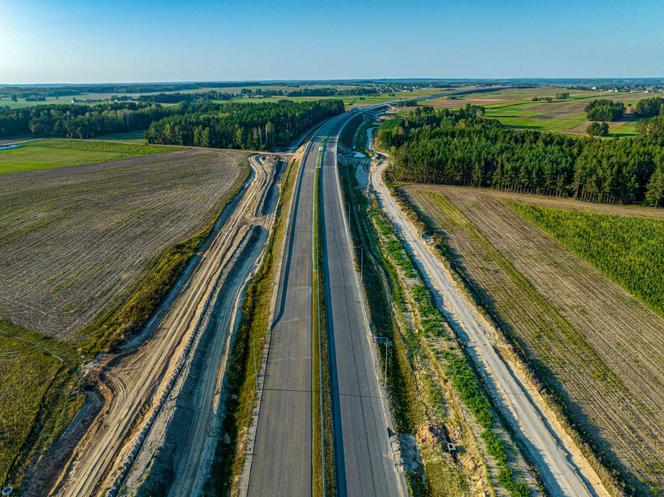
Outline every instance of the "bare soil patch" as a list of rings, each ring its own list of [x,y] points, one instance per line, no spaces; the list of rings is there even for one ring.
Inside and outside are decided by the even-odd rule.
[[[102,311],[120,300],[166,248],[191,236],[209,223],[220,207],[220,203],[230,188],[246,171],[246,154],[241,152],[199,149],[78,167],[38,171],[4,176],[0,188],[0,291],[0,314],[16,323],[49,336],[73,340],[75,331],[82,328]]]

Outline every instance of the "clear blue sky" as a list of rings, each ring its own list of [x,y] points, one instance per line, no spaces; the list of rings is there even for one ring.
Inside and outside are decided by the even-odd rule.
[[[173,81],[403,77],[447,77],[451,78],[664,76],[664,0],[386,0],[321,2],[298,0],[179,0],[0,0],[0,83]]]

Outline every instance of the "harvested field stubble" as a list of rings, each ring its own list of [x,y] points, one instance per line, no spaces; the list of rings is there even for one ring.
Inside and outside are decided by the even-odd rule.
[[[82,328],[101,312],[124,300],[135,282],[141,278],[167,248],[189,238],[211,222],[230,191],[247,173],[246,154],[233,151],[190,150],[101,164],[4,176],[0,189],[0,273],[0,314],[16,323],[49,336],[73,341],[75,331]]]
[[[664,489],[664,479],[660,463],[664,458],[664,320],[589,264],[565,250],[560,244],[517,214],[509,205],[509,201],[519,201],[520,196],[469,188],[421,185],[404,187],[405,191],[433,225],[444,230],[449,253],[458,268],[467,275],[477,294],[491,312],[532,358],[530,362],[549,389],[557,393],[567,414],[604,463],[619,463],[633,492],[644,495]]]

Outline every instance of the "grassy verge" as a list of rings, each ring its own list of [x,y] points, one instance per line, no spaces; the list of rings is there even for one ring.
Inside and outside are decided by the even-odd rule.
[[[394,184],[390,186],[393,192],[412,220],[422,232],[433,233],[433,238],[442,259],[468,297],[478,306],[488,320],[492,322],[503,338],[508,357],[516,362],[539,392],[547,405],[553,412],[565,431],[570,436],[596,472],[611,495],[623,496],[629,477],[618,462],[605,451],[597,449],[592,437],[592,430],[585,419],[576,412],[566,393],[552,375],[549,369],[530,352],[496,309],[488,295],[466,270],[453,249],[441,235],[435,232],[436,225]],[[538,305],[556,315],[558,314],[503,257],[497,254],[499,261]],[[443,207],[452,209],[457,221],[462,215],[455,206],[445,203]],[[485,239],[470,222],[471,236],[481,237],[483,245]],[[563,320],[564,329],[568,335],[579,333]],[[638,495],[645,495],[636,490],[640,485],[636,482],[632,482],[632,490]],[[486,247],[493,252],[497,250],[486,241]],[[588,347],[584,340],[577,340],[573,342]],[[600,368],[603,363],[596,362]],[[539,328],[540,334],[545,328]]]
[[[237,495],[239,479],[244,463],[246,436],[250,426],[257,397],[255,371],[260,371],[263,347],[268,333],[271,306],[278,262],[281,258],[289,218],[283,211],[289,208],[295,187],[299,165],[292,161],[284,173],[283,186],[277,209],[275,227],[267,243],[265,255],[258,271],[247,290],[242,309],[242,318],[232,348],[227,367],[225,416],[222,425],[222,434],[217,445],[209,479],[205,485],[205,495],[225,496]]]
[[[457,496],[472,495],[479,490],[470,482],[485,481],[483,488],[490,492],[486,466],[460,404],[449,387],[449,379],[444,370],[437,365],[438,357],[430,351],[429,341],[435,341],[437,352],[455,346],[452,335],[428,297],[428,292],[422,284],[416,285],[419,308],[406,281],[414,281],[418,274],[411,260],[381,214],[355,186],[355,178],[351,168],[342,167],[340,171],[345,195],[351,198],[353,207],[350,217],[350,225],[359,260],[363,259],[363,282],[369,306],[373,332],[376,336],[390,339],[392,345],[380,348],[381,366],[387,370],[386,384],[396,428],[399,433],[414,433],[416,437],[422,464],[419,470],[406,472],[406,479],[412,496]],[[443,444],[442,433],[464,446],[464,454],[458,462]]]
[[[410,258],[398,239],[391,226],[380,214],[376,213],[373,218],[381,233],[381,243],[385,248],[386,256],[401,272],[401,284],[410,299],[417,326],[417,337],[412,342],[412,349],[423,348],[428,358],[430,366],[443,381],[449,381],[456,393],[482,429],[481,437],[486,451],[493,459],[498,470],[496,477],[499,484],[513,497],[525,497],[530,495],[530,489],[518,476],[510,463],[510,453],[512,449],[500,436],[504,431],[501,420],[492,405],[479,376],[473,367],[471,361],[452,338],[453,334],[439,310],[435,307],[431,293],[423,283],[419,273],[414,277],[409,275],[412,270],[412,261],[405,263],[403,259]],[[408,284],[405,278],[418,281]],[[399,243],[400,249],[394,245],[394,241]]]
[[[83,165],[113,161],[185,149],[181,147],[164,147],[148,145],[120,143],[105,141],[53,139],[43,139],[29,142],[14,149],[0,151],[0,174],[5,174]]]
[[[357,129],[354,138],[354,149],[362,153],[368,157],[372,157],[372,154],[366,147],[368,129],[372,126],[372,121],[369,119],[365,119],[360,125]]]
[[[54,440],[82,404],[83,396],[74,391],[78,378],[78,359],[73,347],[29,331],[0,318],[0,486],[4,483],[20,486],[25,467]]]
[[[236,196],[249,176],[250,172],[247,166],[246,173],[238,178],[221,201],[220,206],[205,227],[188,239],[180,242],[165,251],[153,264],[144,276],[136,282],[119,304],[112,306],[79,332],[80,336],[89,337],[84,340],[78,350],[89,359],[101,351],[108,351],[142,328],[166,295],[172,285],[191,258],[210,234],[217,220],[223,211]]]
[[[332,427],[332,400],[330,382],[330,372],[327,334],[325,325],[326,321],[326,310],[324,298],[324,275],[320,269],[323,265],[323,256],[321,251],[322,227],[320,220],[320,167],[315,169],[314,192],[314,258],[312,311],[313,321],[312,352],[312,409],[313,419],[312,454],[313,496],[336,496],[334,453],[334,435]],[[319,167],[322,160],[322,153],[318,162]]]

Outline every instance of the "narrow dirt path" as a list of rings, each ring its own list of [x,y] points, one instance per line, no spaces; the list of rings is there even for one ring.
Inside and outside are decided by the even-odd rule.
[[[231,269],[236,253],[235,249],[249,233],[250,228],[245,219],[254,215],[266,190],[269,177],[264,169],[252,162],[253,178],[243,189],[239,201],[221,229],[200,258],[189,280],[185,283],[151,338],[134,352],[113,361],[110,367],[103,372],[102,378],[111,393],[101,411],[79,443],[50,495],[78,497],[94,496],[110,488],[110,496],[119,488],[172,389],[188,359],[194,341],[207,324],[213,304],[212,298],[219,287],[223,276]]]
[[[450,273],[419,234],[417,229],[400,208],[382,179],[382,173],[388,163],[383,161],[371,170],[371,183],[376,192],[382,208],[395,225],[409,252],[413,255],[434,293],[438,296],[441,309],[454,325],[455,330],[467,345],[467,350],[484,375],[495,401],[524,443],[538,469],[549,494],[553,496],[579,497],[608,496],[596,474],[553,419],[549,418],[542,405],[535,400],[537,392],[531,392],[515,370],[501,357],[496,348],[495,331],[457,285]]]

